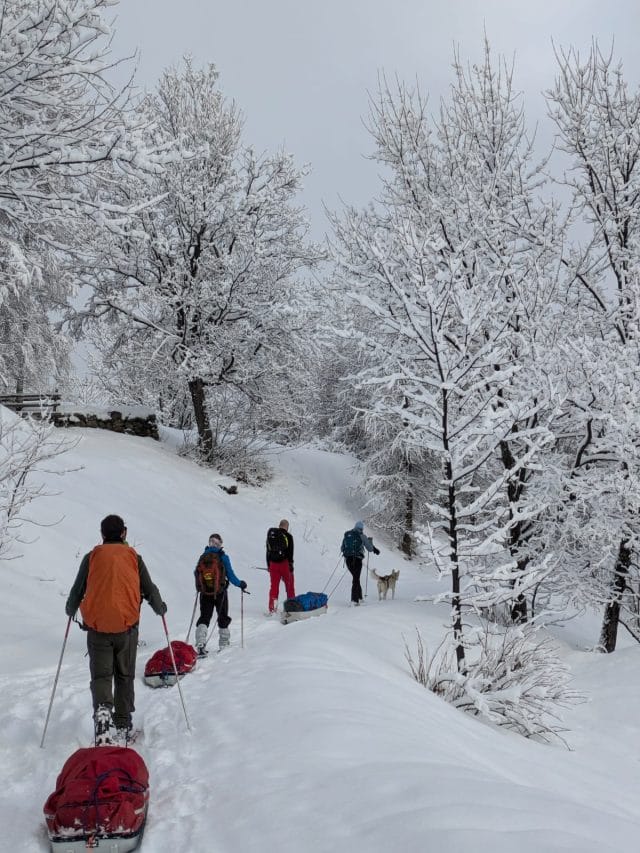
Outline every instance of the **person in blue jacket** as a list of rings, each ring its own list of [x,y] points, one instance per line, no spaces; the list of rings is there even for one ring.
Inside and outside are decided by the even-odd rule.
[[[341,552],[345,560],[346,566],[352,577],[351,599],[352,605],[359,606],[363,598],[360,578],[365,550],[380,555],[379,549],[373,544],[373,540],[364,534],[364,525],[363,521],[357,521],[352,529],[345,532],[341,547]]]
[[[247,588],[246,581],[238,579],[234,572],[228,555],[224,552],[222,539],[219,534],[212,534],[209,538],[209,543],[199,559],[195,570],[196,588],[200,594],[200,615],[196,625],[196,647],[199,654],[205,654],[208,630],[215,606],[219,634],[219,649],[229,646],[230,638],[229,626],[232,620],[228,613],[228,600],[227,589],[229,582],[243,591]],[[202,584],[201,573],[199,567],[204,556],[209,554],[214,555],[213,566],[219,565],[223,574],[218,590],[215,594],[208,594]]]

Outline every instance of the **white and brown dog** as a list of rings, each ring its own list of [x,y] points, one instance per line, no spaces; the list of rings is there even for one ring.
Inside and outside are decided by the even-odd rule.
[[[386,599],[389,591],[390,590],[392,594],[392,599],[395,598],[395,587],[400,574],[399,570],[393,570],[391,574],[384,576],[379,575],[373,568],[370,571],[371,576],[377,583],[379,600]]]

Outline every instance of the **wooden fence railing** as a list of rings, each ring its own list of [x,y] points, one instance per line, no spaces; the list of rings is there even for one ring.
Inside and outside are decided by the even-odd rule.
[[[54,414],[57,410],[60,400],[60,394],[56,393],[42,393],[40,394],[0,394],[0,404],[18,413],[31,414],[37,415],[41,413],[49,415]]]

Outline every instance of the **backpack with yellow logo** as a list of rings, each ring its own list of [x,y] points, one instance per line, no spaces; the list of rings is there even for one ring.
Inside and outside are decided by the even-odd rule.
[[[226,576],[222,560],[222,556],[223,552],[205,551],[199,558],[196,568],[196,585],[198,590],[202,595],[209,596],[216,596],[225,588]]]

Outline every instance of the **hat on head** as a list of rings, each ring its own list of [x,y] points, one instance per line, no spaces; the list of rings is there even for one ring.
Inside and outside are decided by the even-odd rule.
[[[283,529],[288,530],[289,526],[289,523],[287,519],[282,519],[279,523],[279,528]]]
[[[364,529],[364,525],[363,521],[360,520],[355,523],[354,528],[354,529],[362,531]]]

